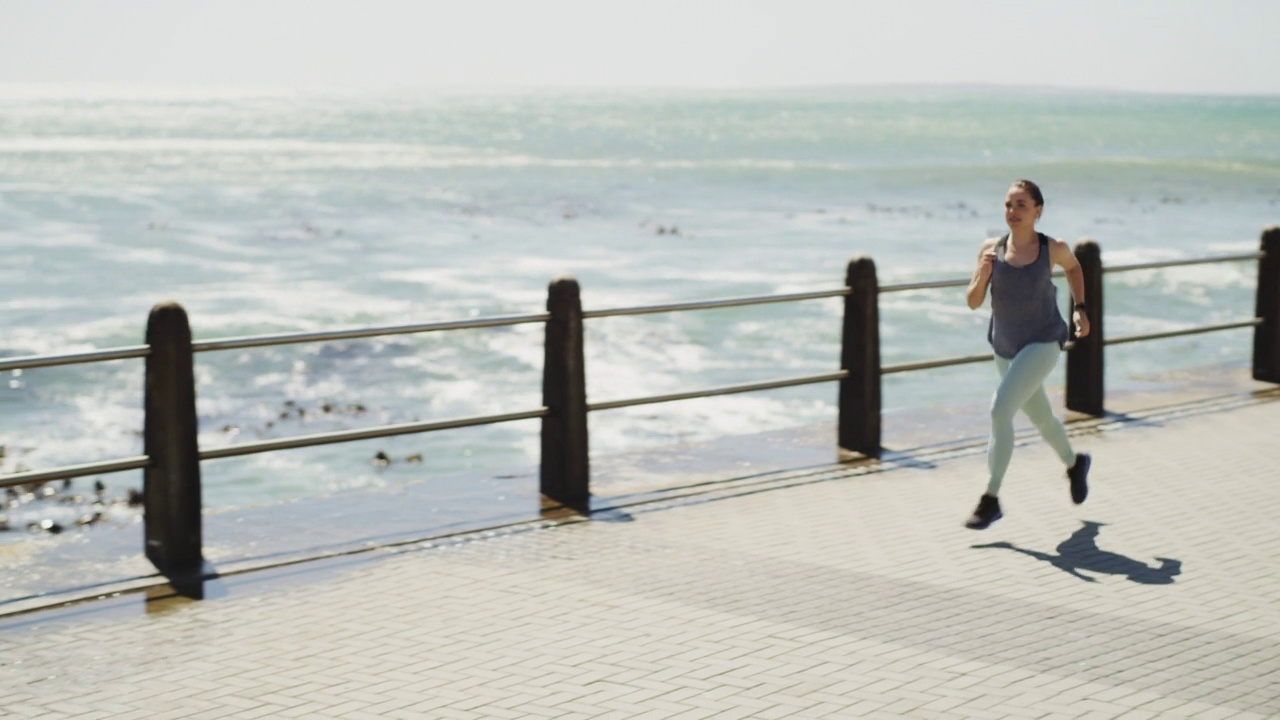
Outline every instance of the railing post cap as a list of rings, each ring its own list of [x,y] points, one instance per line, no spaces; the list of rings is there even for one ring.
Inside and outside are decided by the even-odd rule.
[[[862,252],[851,257],[848,263],[848,270],[851,272],[857,269],[863,271],[869,269],[874,272],[875,268],[875,264],[874,259],[869,255]]]
[[[186,311],[179,303],[171,301],[154,304],[149,314],[146,331],[147,342],[150,343],[155,338],[172,335],[183,338],[189,343],[191,333],[189,320]]]
[[[567,274],[554,277],[548,285],[549,294],[556,295],[570,294],[575,296],[579,291],[579,283],[573,275]]]
[[[571,308],[573,312],[581,312],[580,305],[580,288],[576,279],[572,275],[567,274],[554,277],[548,286],[546,310],[554,313],[559,309]]]
[[[185,315],[185,310],[181,304],[172,300],[155,303],[150,311],[152,315],[163,313],[179,312]]]

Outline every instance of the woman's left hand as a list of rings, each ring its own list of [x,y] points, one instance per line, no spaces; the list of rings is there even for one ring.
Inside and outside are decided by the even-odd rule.
[[[1076,327],[1075,337],[1080,338],[1088,336],[1090,331],[1090,324],[1087,314],[1084,310],[1076,309],[1073,313],[1073,321]]]

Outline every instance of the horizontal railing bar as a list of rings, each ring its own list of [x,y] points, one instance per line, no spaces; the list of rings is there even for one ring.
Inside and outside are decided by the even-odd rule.
[[[1205,264],[1258,260],[1265,255],[1261,252],[1184,260],[1167,261],[1115,266],[1103,266],[1104,273]],[[929,281],[884,285],[879,288],[879,293],[886,293],[919,290],[937,289],[967,286],[972,280],[968,278],[951,280]],[[1065,274],[1060,268],[1054,268],[1052,275],[1061,277]]]
[[[1200,334],[1218,331],[1259,326],[1263,322],[1261,318],[1253,318],[1253,319],[1229,323],[1196,327],[1176,330],[1145,334],[1105,338],[1104,345],[1115,345],[1142,341]]]
[[[993,360],[994,354],[977,355],[945,358],[934,360],[911,362],[884,366],[880,369],[882,375],[920,370],[931,369],[965,364],[969,364]]]
[[[927,281],[883,285],[878,288],[879,294],[887,293],[918,290],[926,290],[968,286],[972,278],[958,278],[949,280]],[[1053,276],[1061,277],[1065,274],[1060,268],[1056,268],[1051,271]]]
[[[53,355],[35,355],[0,359],[0,371],[100,362],[115,360],[146,357],[150,352],[150,345],[139,345],[76,353]]]
[[[547,321],[550,317],[549,312],[530,315],[503,316],[456,321],[361,328],[343,330],[291,333],[211,339],[193,342],[193,352],[216,351],[278,345],[328,341],[451,330],[507,326]]]
[[[847,296],[850,290],[846,287],[832,290],[765,296],[749,296],[657,305],[587,311],[582,312],[584,318],[592,318],[672,312],[733,307],[788,302]]]
[[[1102,266],[1103,273],[1109,273],[1162,268],[1206,264],[1258,260],[1265,255],[1260,252],[1253,253],[1184,260],[1162,261],[1127,265],[1109,266]]]
[[[151,459],[144,455],[106,461],[61,467],[40,471],[32,471],[0,476],[0,487],[10,487],[20,485],[35,484],[90,475],[113,473],[146,468]]]
[[[886,293],[916,290],[936,289],[967,286],[971,281],[969,278],[963,279],[932,281],[926,281],[879,286],[879,293]]]
[[[203,352],[289,344],[293,344],[464,329],[507,326],[548,321],[549,312],[528,315],[502,316],[467,320],[359,328],[343,330],[244,336],[197,341],[193,343],[193,352]],[[584,311],[583,318],[591,318],[734,307],[846,296],[851,291],[847,287],[832,290],[765,296],[752,296],[591,311]],[[78,364],[145,357],[151,352],[147,344],[94,351],[53,355],[12,357],[0,359],[0,371]],[[1265,254],[1260,252],[1205,258],[1155,262],[1103,267],[1103,273],[1120,272],[1261,259]],[[964,287],[970,283],[970,279],[960,279],[903,283],[880,286],[879,293]],[[1056,268],[1054,275],[1062,275],[1061,270]]]
[[[1156,333],[1104,339],[1104,344],[1108,345],[1150,340],[1257,326],[1263,321],[1259,318],[1249,320]],[[881,370],[882,375],[930,369],[989,361],[994,359],[994,354],[984,354],[905,363],[883,366]],[[1065,349],[1070,349],[1071,343],[1069,343]]]
[[[836,372],[753,383],[717,387],[703,390],[672,394],[593,403],[588,404],[587,411],[598,411],[650,404],[731,394],[835,381],[845,379],[848,375],[847,369]]]
[[[534,410],[496,415],[465,417],[448,420],[404,423],[363,429],[314,434],[240,444],[200,451],[200,460],[206,460],[240,456],[287,449],[293,449],[402,435],[544,417],[549,414],[549,410],[545,407]]]

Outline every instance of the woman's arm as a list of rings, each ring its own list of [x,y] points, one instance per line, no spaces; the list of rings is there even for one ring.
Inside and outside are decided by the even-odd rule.
[[[978,257],[978,263],[967,289],[967,304],[971,310],[976,309],[984,303],[989,284],[996,255],[995,247],[998,243],[998,239],[988,239],[982,243]]]
[[[1072,319],[1077,329],[1076,337],[1086,337],[1090,331],[1090,325],[1087,310],[1078,307],[1086,303],[1083,272],[1081,266],[1068,245],[1064,242],[1050,238],[1050,258],[1052,263],[1062,267],[1071,293],[1073,308]]]

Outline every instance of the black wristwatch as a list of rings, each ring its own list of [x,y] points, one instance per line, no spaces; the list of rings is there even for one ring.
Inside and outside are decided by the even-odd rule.
[[[1086,311],[1087,313],[1088,308],[1087,303],[1083,302],[1074,304],[1074,309],[1079,310]]]

